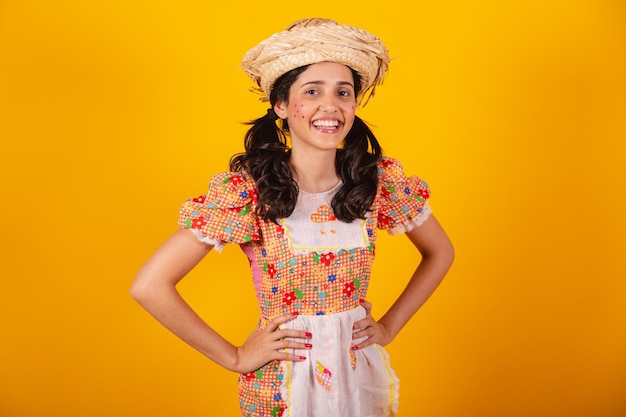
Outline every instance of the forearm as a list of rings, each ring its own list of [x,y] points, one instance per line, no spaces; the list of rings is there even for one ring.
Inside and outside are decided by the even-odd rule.
[[[391,307],[379,321],[386,329],[390,337],[389,341],[393,340],[410,319],[417,312],[433,293],[444,278],[452,263],[454,253],[450,250],[424,256],[412,276],[407,285],[401,294]]]
[[[235,346],[226,340],[208,325],[185,301],[173,285],[159,285],[134,291],[132,295],[140,305],[148,311],[155,319],[182,340],[216,363],[232,371],[236,371],[235,366],[237,358]]]
[[[211,246],[201,243],[190,231],[181,229],[176,232],[159,247],[138,272],[131,287],[131,296],[157,320],[177,336],[204,355],[229,370],[234,370],[234,364],[236,360],[236,348],[206,324],[186,302],[175,288],[178,282],[192,270],[204,257],[211,250]]]

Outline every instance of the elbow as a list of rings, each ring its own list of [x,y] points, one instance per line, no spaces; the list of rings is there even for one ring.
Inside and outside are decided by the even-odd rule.
[[[130,287],[129,294],[134,300],[143,305],[150,297],[150,288],[144,281],[140,276],[137,276],[132,283]]]
[[[444,251],[444,257],[449,266],[453,264],[455,257],[455,251],[454,247],[450,241],[448,245],[448,246]]]
[[[446,269],[449,269],[452,265],[454,261],[455,257],[455,250],[453,244],[448,240],[446,245],[439,250],[439,255],[442,262],[442,263],[446,265]]]
[[[140,285],[138,284],[136,280],[131,284],[129,294],[134,300],[139,302],[141,298],[142,299],[144,292]]]
[[[440,269],[447,272],[451,267],[454,261],[455,257],[455,251],[454,247],[450,241],[446,240],[445,244],[440,244],[438,248],[431,252],[423,254],[423,257],[431,260],[438,265]]]

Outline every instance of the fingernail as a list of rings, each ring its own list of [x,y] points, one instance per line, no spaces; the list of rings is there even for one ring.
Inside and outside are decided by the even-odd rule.
[[[365,301],[365,299],[361,298],[359,300],[360,303],[364,303]]]
[[[294,311],[290,313],[292,317],[293,316],[297,316],[298,314],[298,312],[296,311]]]
[[[304,344],[306,348],[312,348],[312,344],[308,343],[306,343]]]
[[[307,358],[305,356],[301,356],[299,357],[301,360],[305,360]]]
[[[358,350],[359,349],[357,345],[353,345],[352,348],[352,350]]]
[[[305,337],[310,338],[312,337],[312,333],[308,332],[306,332],[305,335]]]

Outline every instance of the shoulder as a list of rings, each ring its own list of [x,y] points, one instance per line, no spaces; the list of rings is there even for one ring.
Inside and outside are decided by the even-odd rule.
[[[224,172],[213,175],[206,193],[194,198],[186,200],[181,206],[178,224],[182,227],[190,229],[204,242],[212,244],[219,252],[225,243],[235,243],[240,244],[259,239],[257,219],[255,212],[257,201],[254,181],[243,172]]]
[[[378,183],[379,192],[378,197],[384,200],[390,200],[391,202],[402,201],[408,199],[414,199],[422,203],[426,201],[430,195],[430,188],[426,181],[420,177],[415,175],[407,175],[404,170],[402,163],[397,159],[384,156],[378,164],[379,185]]]
[[[257,193],[255,181],[245,171],[235,172],[228,171],[214,174],[209,184],[207,194],[207,202],[216,206],[229,207],[240,207],[247,204],[256,204],[257,200]]]
[[[430,190],[428,184],[418,176],[407,176],[400,161],[396,159],[385,157],[379,163],[379,191],[377,200],[378,206],[378,228],[387,229],[393,234],[400,232],[405,232],[423,223],[430,214],[427,202],[430,196]]]
[[[404,168],[400,160],[385,156],[384,155],[378,163],[379,186],[382,186],[396,184],[403,184],[409,182],[416,182],[424,187],[428,187],[425,181],[419,177],[413,175],[409,176],[405,173]]]
[[[383,156],[377,164],[379,177],[388,177],[393,175],[397,173],[403,173],[403,167],[401,163],[398,159],[392,158],[387,156]]]

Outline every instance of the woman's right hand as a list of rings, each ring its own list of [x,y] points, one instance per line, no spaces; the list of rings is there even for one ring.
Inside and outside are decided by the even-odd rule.
[[[235,365],[233,370],[240,373],[247,373],[255,371],[273,360],[290,361],[303,362],[307,357],[288,353],[283,349],[309,349],[313,347],[308,341],[313,335],[305,330],[287,329],[279,329],[281,325],[297,317],[297,313],[292,313],[283,316],[279,316],[270,321],[264,329],[257,328],[247,339],[242,346],[236,348],[236,358]],[[307,339],[307,342],[298,342],[292,339]]]

